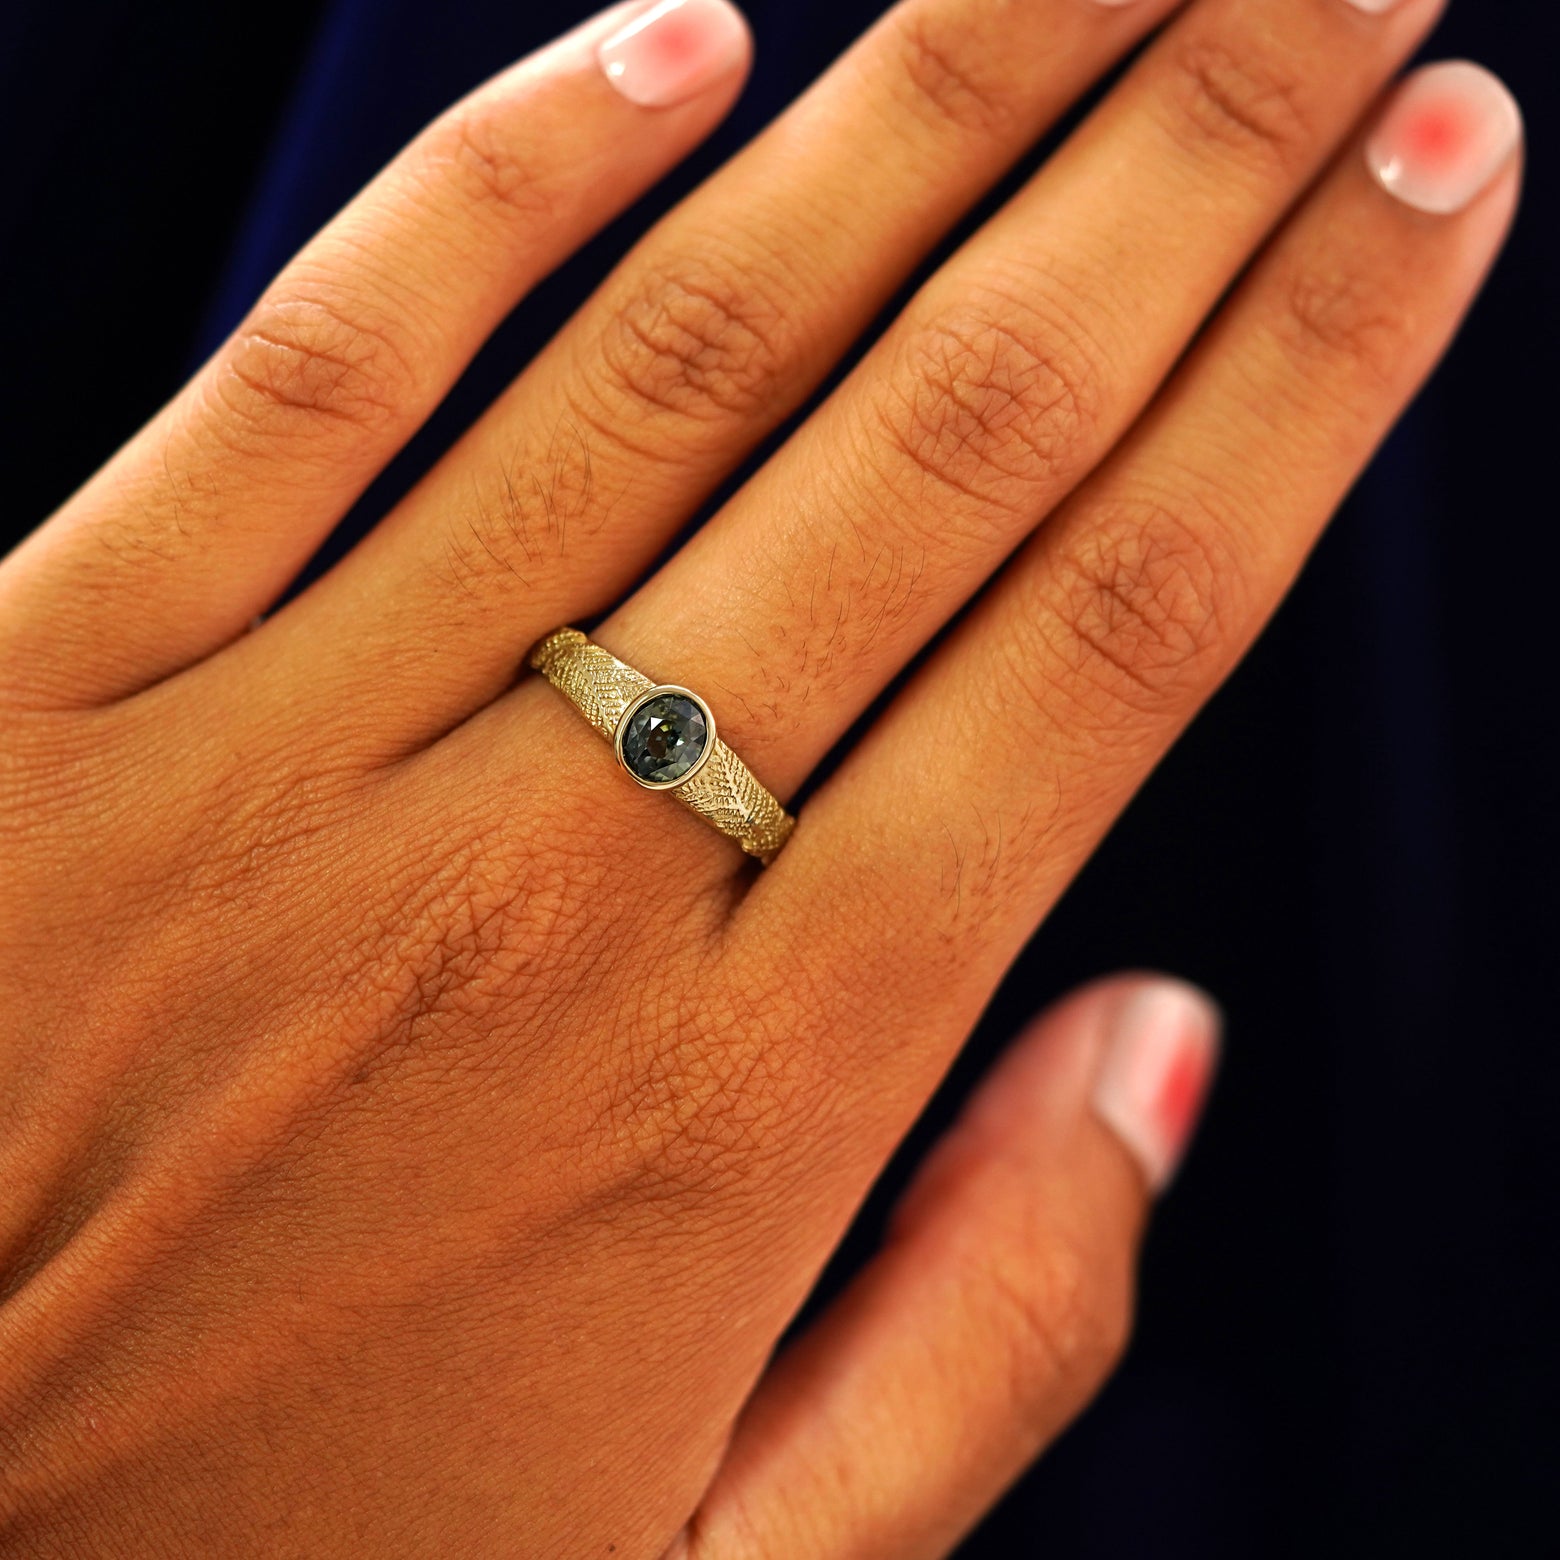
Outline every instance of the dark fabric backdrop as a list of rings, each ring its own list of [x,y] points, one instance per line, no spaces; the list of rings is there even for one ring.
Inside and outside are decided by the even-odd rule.
[[[1452,14],[1430,52],[1481,58],[1513,83],[1531,119],[1530,189],[1512,248],[1448,363],[1360,486],[1271,632],[1154,780],[1021,961],[924,1125],[866,1210],[824,1292],[870,1249],[887,1195],[984,1065],[1027,1014],[1081,978],[1124,965],[1161,965],[1206,983],[1232,1018],[1228,1063],[1202,1141],[1151,1236],[1139,1335],[1124,1370],[1089,1415],[995,1513],[963,1556],[1108,1559],[1558,1555],[1556,1110],[1560,1100],[1553,886],[1560,850],[1556,819],[1554,373],[1560,330],[1556,9],[1537,0],[1493,0]],[[585,15],[583,0],[345,0],[291,6],[14,0],[0,8],[0,143],[8,148],[0,224],[0,440],[8,538],[26,531],[173,389],[292,249],[425,119],[484,75]],[[779,109],[881,7],[880,0],[749,0],[759,44],[755,81],[711,147],[570,266],[500,333],[448,407],[342,532],[347,542],[526,357],[654,214]]]

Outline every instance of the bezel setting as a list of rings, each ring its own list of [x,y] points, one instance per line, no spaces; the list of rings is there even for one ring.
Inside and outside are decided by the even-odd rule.
[[[692,690],[680,685],[660,684],[647,689],[630,702],[617,723],[613,739],[615,756],[619,765],[634,783],[644,789],[656,791],[673,791],[690,783],[710,759],[717,741],[717,731],[714,716],[706,701]],[[706,739],[699,756],[687,771],[673,780],[658,782],[644,779],[633,771],[624,754],[624,742],[630,723],[636,714],[652,701],[665,696],[684,698],[699,708],[705,721]]]

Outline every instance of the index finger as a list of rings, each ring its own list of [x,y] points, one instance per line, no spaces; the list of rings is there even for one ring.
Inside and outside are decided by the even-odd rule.
[[[436,406],[487,336],[522,295],[705,135],[730,105],[745,73],[749,42],[744,22],[727,0],[630,1],[613,7],[480,87],[426,129],[292,261],[194,379],[0,568],[0,661],[11,698],[28,704],[88,705],[120,698],[190,664],[238,635],[280,595],[349,506]],[[611,75],[629,50],[614,41],[648,17],[679,31],[680,61],[657,72]]]

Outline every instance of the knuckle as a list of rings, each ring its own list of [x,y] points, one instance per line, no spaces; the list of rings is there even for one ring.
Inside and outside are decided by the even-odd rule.
[[[884,398],[878,403],[883,429],[895,450],[908,460],[914,484],[951,489],[987,507],[1026,509],[1038,485],[1078,466],[1092,439],[1099,417],[1095,351],[1078,330],[1056,318],[1042,321],[1029,309],[971,300],[955,310],[913,328],[903,343]]]
[[[1219,525],[1202,513],[1192,520],[1162,500],[1140,499],[1091,516],[1055,561],[1047,617],[1061,630],[1067,674],[1081,676],[1113,706],[1123,705],[1152,716],[1179,711],[1211,683],[1214,666],[1239,615],[1239,568],[1219,549]],[[1046,691],[1056,691],[1054,673]]]
[[[949,128],[985,136],[998,136],[1013,126],[1016,102],[997,74],[1002,64],[995,51],[981,45],[979,34],[966,23],[951,23],[941,14],[911,9],[901,13],[897,29],[900,70],[896,79],[904,85],[912,110],[938,129]]]
[[[1021,1272],[999,1259],[990,1259],[980,1279],[1000,1314],[995,1332],[1004,1342],[1012,1405],[1019,1419],[1054,1418],[1058,1386],[1071,1396],[1084,1396],[1105,1380],[1124,1354],[1130,1334],[1131,1318],[1127,1287],[1106,1282],[1084,1250],[1070,1241],[1048,1236],[1041,1247],[1020,1254]]]
[[[555,201],[552,188],[525,156],[506,116],[498,115],[478,103],[450,115],[433,143],[432,162],[437,174],[443,176],[475,209],[492,208],[503,220],[545,226],[553,217]]]
[[[627,402],[631,415],[649,410],[698,424],[759,417],[771,404],[791,358],[789,314],[773,283],[725,264],[684,259],[674,268],[658,268],[638,279],[614,313],[600,341],[601,367],[615,402]]]
[[[1172,110],[1175,127],[1198,151],[1208,143],[1253,159],[1265,169],[1276,163],[1286,168],[1300,157],[1309,138],[1299,84],[1293,68],[1204,38],[1191,38],[1171,53]]]
[[[1314,379],[1318,375],[1361,379],[1373,386],[1392,384],[1398,377],[1410,328],[1402,310],[1392,303],[1376,277],[1341,262],[1298,267],[1285,283],[1283,304],[1277,316],[1277,334],[1288,356]]]
[[[375,429],[395,419],[414,394],[418,379],[407,351],[397,342],[395,329],[361,301],[346,302],[319,294],[283,293],[264,299],[243,324],[223,357],[219,389],[225,404],[245,426],[270,434],[342,425]]]

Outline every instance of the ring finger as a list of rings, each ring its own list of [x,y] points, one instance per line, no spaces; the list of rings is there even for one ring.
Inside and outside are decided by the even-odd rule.
[[[713,488],[810,393],[948,227],[1103,69],[1171,8],[1173,0],[1124,4],[1045,0],[996,7],[978,0],[908,0],[893,9],[771,128],[660,224],[485,416],[353,554],[219,668],[273,691],[259,703],[267,727],[315,726],[345,702],[355,710],[354,728],[380,752],[418,746],[507,688],[527,647],[558,622],[605,609],[633,584]]]

